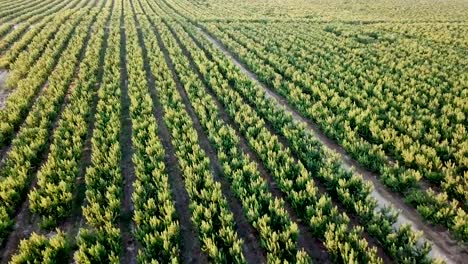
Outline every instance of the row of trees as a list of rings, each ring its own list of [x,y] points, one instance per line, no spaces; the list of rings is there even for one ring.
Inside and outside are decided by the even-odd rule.
[[[383,149],[397,158],[407,166],[418,169],[430,180],[440,184],[441,179],[447,177],[448,169],[458,174],[463,171],[466,160],[461,154],[467,151],[458,146],[467,140],[463,121],[467,115],[463,101],[463,83],[467,76],[463,69],[467,64],[460,59],[461,54],[453,50],[427,44],[424,48],[403,37],[394,38],[399,41],[385,41],[392,35],[370,30],[343,32],[340,38],[326,35],[320,30],[312,30],[303,27],[295,28],[295,40],[293,45],[284,34],[276,36],[272,39],[256,27],[247,26],[248,35],[256,41],[269,39],[266,50],[280,54],[290,63],[287,69],[292,69],[294,73],[293,79],[299,82],[303,79],[320,87],[320,91],[313,91],[312,98],[316,98],[321,91],[321,101],[346,98],[350,98],[355,105],[344,110],[354,114],[347,115],[353,126],[358,126],[361,136],[383,145]],[[362,44],[355,41],[356,35],[371,36],[374,41],[372,45]],[[449,164],[454,164],[456,168],[451,168]],[[305,91],[310,87],[304,85]]]
[[[74,9],[73,13],[79,10],[89,3],[88,0],[77,0],[69,2],[66,6],[60,4],[48,9],[45,11],[26,20],[16,27],[10,33],[0,40],[0,52],[5,52],[0,59],[0,68],[8,67],[9,64],[14,61],[20,52],[24,50],[26,46],[30,44],[32,40],[44,27],[50,23],[53,23],[54,19],[59,19],[70,14],[70,9]],[[4,26],[0,26],[0,31],[5,30]]]
[[[468,48],[468,33],[466,28],[463,23],[437,23],[414,25],[402,23],[391,25],[378,25],[376,29],[391,33],[397,32],[400,34],[422,40],[422,41],[427,40],[426,43],[435,42],[436,45],[457,49],[459,47]]]
[[[118,223],[120,214],[123,180],[120,166],[121,156],[121,146],[119,140],[121,129],[121,63],[120,55],[121,49],[120,20],[122,9],[122,1],[115,1],[113,5],[109,32],[107,36],[107,46],[104,61],[103,79],[98,94],[98,101],[96,109],[92,141],[92,150],[91,164],[87,169],[85,174],[86,190],[86,201],[83,212],[87,227],[80,229],[77,238],[78,249],[75,253],[74,258],[77,263],[119,263],[119,255],[122,249],[121,235]]]
[[[139,41],[138,31],[136,27],[135,16],[129,12],[125,14],[126,50],[128,77],[128,88],[130,100],[130,114],[132,121],[132,140],[134,153],[133,160],[136,178],[134,185],[133,201],[134,205],[134,214],[133,218],[136,226],[135,236],[140,242],[141,246],[138,257],[139,263],[148,263],[156,261],[160,263],[180,263],[180,225],[177,219],[174,201],[172,196],[165,164],[165,151],[157,134],[158,128],[153,111],[153,102],[149,93],[149,87],[145,70],[143,54]],[[136,12],[143,12],[134,7]],[[133,3],[132,6],[138,6],[138,3]],[[158,50],[151,47],[152,52]]]
[[[219,37],[252,69],[256,72],[261,79],[281,94],[287,98],[290,103],[298,109],[306,116],[318,121],[326,132],[336,138],[341,139],[343,146],[362,164],[374,170],[378,170],[382,176],[382,180],[393,189],[403,191],[407,190],[419,180],[418,174],[414,171],[399,167],[398,165],[388,165],[386,157],[382,150],[371,145],[358,136],[358,132],[350,129],[344,129],[345,132],[337,133],[336,126],[346,125],[348,121],[337,121],[339,117],[324,113],[327,108],[320,102],[313,104],[310,95],[306,94],[298,87],[292,83],[286,78],[279,74],[283,72],[262,60],[256,49],[251,52],[245,45],[256,46],[251,40],[248,44],[242,45],[230,38],[238,33],[230,32],[231,36],[222,32],[214,26],[209,26],[209,30]],[[262,52],[262,57],[267,56],[274,56],[269,53]],[[443,207],[451,207],[451,204],[443,203]],[[238,36],[244,41],[246,41],[246,37]],[[424,204],[428,204],[430,200],[425,200]],[[452,219],[449,223],[454,223]],[[329,123],[334,125],[328,125]]]
[[[227,79],[223,76],[215,63],[211,63],[202,50],[196,46],[185,31],[180,26],[174,25],[178,36],[192,55],[206,82],[215,93],[235,122],[253,150],[258,154],[267,169],[273,177],[282,191],[286,194],[297,214],[308,222],[314,235],[326,241],[327,234],[336,232],[334,228],[345,230],[352,230],[357,236],[347,236],[335,234],[330,237],[341,238],[334,242],[340,244],[340,248],[328,248],[333,258],[342,259],[341,255],[345,255],[356,261],[373,263],[382,261],[377,256],[375,248],[370,248],[362,235],[362,228],[349,225],[349,218],[338,210],[332,203],[329,196],[320,192],[315,185],[312,176],[300,162],[296,162],[288,148],[279,142],[278,138],[267,129],[264,121],[249,105],[245,104],[239,94],[231,89]],[[342,251],[341,248],[351,247],[349,252]]]
[[[291,263],[308,263],[309,259],[305,252],[297,249],[298,225],[292,221],[284,207],[284,201],[280,198],[276,198],[269,192],[266,180],[262,178],[256,165],[239,146],[239,139],[234,130],[220,119],[220,114],[214,101],[208,96],[203,84],[196,73],[191,69],[189,61],[165,25],[161,25],[160,29],[165,41],[164,45],[168,48],[168,52],[173,63],[178,77],[188,96],[200,123],[206,132],[210,141],[215,148],[225,176],[231,184],[231,189],[243,205],[245,217],[258,232],[263,246],[267,253],[267,261],[273,263],[287,261]],[[153,40],[149,50],[155,50],[158,44]],[[149,28],[150,24],[146,24],[143,28]]]
[[[205,152],[199,145],[198,138],[193,122],[185,109],[181,97],[177,91],[175,82],[161,52],[156,51],[148,54],[152,74],[155,79],[156,87],[164,112],[164,121],[171,135],[176,154],[185,182],[185,186],[189,196],[193,222],[197,229],[203,250],[212,262],[245,263],[245,259],[242,250],[243,241],[239,239],[234,226],[234,217],[228,207],[227,202],[221,191],[221,184],[215,181],[210,169],[210,161]],[[163,37],[165,42],[169,41],[164,33]],[[157,26],[160,28],[159,20]]]
[[[72,35],[76,35],[75,29],[80,21],[86,16],[87,12],[82,12],[77,14],[70,20],[61,24],[60,28],[52,40],[48,43],[50,35],[55,31],[47,32],[42,32],[36,37],[28,50],[23,51],[16,61],[11,73],[7,81],[12,87],[16,87],[15,91],[7,98],[5,108],[0,110],[0,146],[4,146],[10,139],[14,131],[28,113],[29,109],[34,102],[34,97],[45,84],[54,68],[59,60],[59,57],[63,52],[67,46],[72,46],[78,44],[71,42]],[[41,51],[47,42],[48,44],[44,51]],[[31,54],[31,60],[28,58]]]
[[[40,58],[47,58],[51,59],[60,57],[61,52],[63,48],[60,43],[66,43],[67,38],[59,37],[57,34],[57,29],[63,27],[65,21],[71,17],[72,18],[71,23],[74,27],[68,28],[68,31],[64,31],[64,36],[72,36],[74,28],[80,23],[80,16],[72,16],[73,12],[69,11],[67,15],[62,17],[63,20],[59,19],[46,30],[40,32],[33,40],[33,42],[28,45],[28,49],[21,52],[15,61],[9,65],[10,73],[6,82],[7,87],[13,88],[17,85],[18,81],[26,77],[36,61]]]
[[[377,85],[367,89],[372,96],[367,101],[380,109],[382,120],[375,121],[375,114],[369,122],[369,127],[372,134],[377,135],[377,140],[383,144],[383,148],[393,153],[400,148],[401,154],[396,153],[397,158],[404,159],[407,166],[413,167],[416,171],[400,169],[400,176],[406,177],[411,173],[418,177],[423,176],[439,185],[444,192],[434,194],[431,190],[424,192],[412,191],[410,197],[426,197],[425,201],[420,199],[418,204],[409,199],[409,202],[414,203],[425,218],[437,223],[441,223],[454,230],[458,237],[464,240],[468,238],[466,233],[460,226],[466,226],[466,212],[468,197],[466,177],[466,151],[467,134],[463,121],[468,113],[464,104],[463,85],[468,76],[463,69],[466,65],[457,49],[447,46],[441,46],[432,42],[417,43],[411,38],[400,37],[396,44],[383,41],[389,33],[374,32],[372,28],[361,28],[362,33],[374,37],[379,41],[371,47],[378,52],[359,52],[355,60],[361,59],[359,66],[365,68],[366,76],[377,76],[384,80],[384,89],[382,94],[382,85]],[[344,42],[336,39],[335,43],[344,43],[349,53],[368,49],[345,38]],[[352,40],[356,33],[352,31],[343,34]],[[378,99],[395,98],[387,103],[379,103]],[[380,166],[381,173],[388,176],[386,166]],[[393,128],[388,126],[382,129],[383,121],[393,124]],[[386,108],[380,108],[385,105],[391,105]],[[350,67],[355,70],[360,67]],[[355,89],[353,94],[359,94]],[[424,166],[429,163],[432,167]]]
[[[11,29],[12,27],[13,29],[13,24],[10,23],[6,23],[1,26],[0,27],[0,37],[2,37],[8,33]]]
[[[56,233],[50,237],[48,237],[33,232],[29,238],[21,241],[17,252],[13,255],[11,261],[8,263],[14,264],[37,263],[66,263],[68,260],[70,246],[65,234],[58,229]]]
[[[466,63],[460,60],[461,53],[439,47],[421,48],[405,38],[399,38],[397,43],[385,41],[387,35],[372,31],[344,33],[341,38],[323,36],[322,32],[303,28],[295,29],[294,42],[290,41],[284,34],[278,34],[273,38],[259,29],[247,25],[247,36],[255,42],[264,42],[265,54],[277,53],[278,57],[274,58],[268,57],[268,61],[281,70],[307,94],[311,95],[311,99],[325,104],[331,112],[322,111],[323,117],[335,114],[335,129],[340,133],[344,129],[338,125],[346,121],[358,137],[370,142],[373,147],[381,148],[387,154],[395,157],[408,168],[414,169],[428,180],[442,187],[450,197],[458,200],[465,209],[468,198],[467,185],[463,178],[468,160],[464,154],[468,151],[465,147],[468,138],[463,122],[468,114],[464,106],[463,83],[467,76],[463,69]],[[370,47],[354,42],[356,34],[364,34],[371,37],[378,43]],[[456,182],[459,188],[453,188],[446,182]],[[427,49],[434,53],[428,58]],[[347,113],[346,118],[341,117],[343,112]],[[283,29],[275,28],[278,33]],[[397,65],[393,61],[400,61]]]
[[[0,3],[0,7],[2,8],[9,9],[13,8],[13,7],[18,4],[22,4],[27,1],[26,0],[22,0],[15,2],[3,1]]]
[[[31,211],[42,216],[44,221],[45,226],[54,226],[60,220],[68,216],[70,212],[75,188],[75,182],[80,170],[80,166],[84,143],[88,132],[89,116],[91,112],[92,103],[96,93],[95,89],[97,82],[99,65],[104,41],[105,26],[111,11],[106,8],[99,13],[96,19],[95,25],[98,30],[92,32],[86,48],[83,59],[80,63],[79,70],[73,89],[69,97],[69,102],[63,112],[55,130],[49,153],[45,163],[38,172],[37,177],[37,185],[29,194],[30,207]]]
[[[26,42],[28,45],[31,40],[32,36],[34,36],[44,28],[45,24],[51,22],[54,17],[60,17],[62,13],[68,13],[66,9],[74,7],[79,3],[79,0],[75,0],[68,3],[66,2],[60,3],[46,9],[32,16],[28,12],[27,17],[20,16],[15,19],[8,22],[1,26],[0,27],[0,35],[2,38],[0,42],[0,52],[6,51],[8,48],[8,53],[11,45],[16,43],[21,36],[21,42]],[[0,60],[0,67],[6,67],[5,60],[6,54],[3,54]],[[77,8],[83,7],[85,1],[81,0],[81,5]],[[58,11],[62,11],[61,12],[57,14]],[[31,28],[34,24],[34,28]],[[27,36],[30,38],[25,38]]]
[[[26,72],[31,67],[33,67],[32,63],[37,59],[47,46],[47,43],[52,41],[53,33],[56,33],[66,20],[77,11],[68,10],[56,15],[49,15],[31,29],[18,40],[11,36],[19,33],[16,30],[4,38],[0,42],[0,51],[6,50],[0,59],[0,67],[5,68],[14,69],[16,65],[20,68],[26,68]],[[21,78],[14,78],[8,84],[9,88],[14,88],[17,82]],[[26,49],[30,52],[33,59],[31,60],[24,54]],[[21,62],[15,62],[20,55],[22,57]]]
[[[421,244],[417,242],[421,234],[415,233],[409,228],[410,234],[414,239],[397,245],[390,238],[394,236],[403,236],[408,233],[407,227],[392,228],[396,220],[395,212],[386,208],[376,209],[377,202],[370,196],[371,185],[358,176],[341,168],[338,157],[326,151],[310,132],[305,129],[305,125],[297,122],[272,100],[266,98],[264,91],[255,85],[230,62],[226,59],[202,37],[192,32],[194,38],[201,43],[217,62],[223,76],[232,86],[235,90],[240,92],[249,104],[256,106],[257,113],[271,123],[274,129],[288,140],[293,151],[311,173],[323,182],[332,195],[343,204],[348,211],[358,216],[368,232],[381,241],[387,251],[397,260],[410,259],[420,262],[429,262],[428,253],[430,249],[429,244]],[[394,247],[402,249],[399,253],[394,251]],[[225,94],[219,98],[228,98]],[[388,225],[379,225],[382,223],[388,223]]]
[[[359,137],[363,137],[366,140],[373,139],[373,141],[378,140],[373,133],[384,129],[378,127],[385,123],[378,120],[382,115],[379,110],[376,115],[374,109],[377,104],[387,108],[388,103],[373,102],[380,96],[371,97],[366,95],[362,96],[354,87],[375,93],[376,89],[369,82],[370,76],[353,76],[360,74],[359,67],[373,60],[367,58],[361,62],[363,54],[352,54],[353,58],[343,58],[339,55],[348,48],[331,46],[330,41],[321,43],[320,47],[324,51],[306,47],[307,42],[297,37],[294,42],[296,46],[292,47],[292,42],[283,36],[273,38],[274,45],[265,46],[264,38],[253,36],[256,32],[243,35],[230,35],[244,45],[248,45],[248,43],[262,41],[254,47],[256,54],[275,68],[284,77],[292,81],[308,99],[314,103],[318,101],[328,107],[321,113],[323,117],[332,115],[336,122],[337,130],[344,130],[338,126],[345,120],[339,113],[347,112],[346,120]],[[385,138],[387,144],[392,145],[394,137],[400,137],[399,132],[386,129]],[[397,99],[402,95],[395,91]],[[400,140],[408,146],[408,140]],[[384,86],[394,87],[385,82]],[[392,101],[395,96],[389,96]],[[227,32],[232,33],[229,28]],[[353,63],[361,63],[356,65]],[[412,142],[409,142],[410,147]]]
[[[18,204],[30,185],[33,168],[39,164],[41,155],[45,149],[47,142],[52,131],[52,124],[60,110],[60,106],[63,102],[67,91],[74,76],[75,68],[78,62],[80,53],[82,52],[88,31],[94,20],[94,15],[86,15],[83,19],[83,24],[78,28],[70,41],[70,44],[59,60],[56,68],[48,78],[48,87],[44,92],[37,100],[16,137],[12,142],[11,147],[4,161],[4,164],[0,172],[0,206],[6,208],[3,210],[9,214],[13,214]],[[6,232],[3,229],[0,233]]]
[[[10,22],[12,26],[15,24],[27,19],[41,12],[43,12],[57,4],[58,4],[56,0],[48,0],[41,2],[36,2],[36,5],[32,6],[27,5],[26,7],[18,6],[13,6],[10,8],[5,8],[0,11],[0,23],[2,24],[8,22]]]

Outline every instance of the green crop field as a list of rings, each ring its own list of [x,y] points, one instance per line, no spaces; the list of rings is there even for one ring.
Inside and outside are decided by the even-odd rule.
[[[0,263],[360,263],[468,263],[468,0],[41,0],[0,0]]]

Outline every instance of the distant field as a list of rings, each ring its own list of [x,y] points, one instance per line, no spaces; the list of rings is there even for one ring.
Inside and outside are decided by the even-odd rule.
[[[295,0],[277,1],[255,0],[69,0],[0,0],[0,263],[421,263],[465,263],[468,256],[468,29],[468,2],[463,0],[375,0]]]

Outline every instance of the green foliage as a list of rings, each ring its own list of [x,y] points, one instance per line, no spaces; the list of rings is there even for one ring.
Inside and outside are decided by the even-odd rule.
[[[107,225],[95,231],[92,231],[88,229],[80,229],[77,238],[77,244],[79,248],[74,254],[74,258],[77,263],[110,263],[115,264],[119,263],[119,254],[121,249],[120,240],[120,232],[118,228],[112,227],[111,225]]]
[[[120,229],[116,227],[120,214],[122,191],[122,175],[120,169],[121,150],[119,142],[121,106],[120,99],[120,35],[118,18],[122,4],[118,2],[113,5],[114,10],[110,18],[111,28],[108,35],[103,74],[101,85],[98,94],[98,99],[92,141],[92,151],[91,164],[87,169],[85,174],[86,190],[86,202],[83,208],[83,215],[88,227],[80,230],[76,238],[79,250],[74,253],[74,260],[78,263],[119,263],[119,255],[122,247]]]
[[[77,77],[75,86],[69,98],[69,103],[62,113],[55,132],[46,163],[40,169],[37,176],[38,180],[37,187],[29,193],[30,206],[32,211],[43,216],[43,226],[47,228],[54,227],[57,221],[69,215],[75,188],[75,180],[79,172],[79,164],[82,154],[82,150],[87,133],[88,124],[89,120],[88,117],[91,111],[92,101],[96,93],[94,89],[96,85],[97,81],[96,77],[89,76],[97,76],[99,65],[99,58],[103,44],[104,28],[103,28],[110,13],[110,9],[106,9],[97,16],[96,24],[101,30],[94,32],[90,37],[87,48],[82,61],[80,63],[80,70]]]
[[[27,110],[31,107],[35,96],[48,80],[47,88],[55,84],[60,84],[56,81],[58,77],[52,78],[53,82],[49,81],[52,75],[60,76],[60,80],[68,74],[69,68],[73,68],[77,55],[73,57],[73,52],[78,52],[84,40],[77,41],[75,37],[84,35],[78,33],[85,30],[85,26],[80,25],[80,30],[75,33],[75,28],[80,22],[84,25],[87,23],[82,21],[86,16],[88,20],[93,17],[87,15],[83,10],[80,15],[75,16],[64,24],[62,20],[57,20],[63,24],[56,33],[54,38],[50,40],[44,50],[41,48],[49,35],[46,33],[39,38],[35,39],[30,49],[22,52],[15,61],[15,64],[11,66],[11,70],[6,83],[11,87],[16,87],[15,91],[9,96],[5,103],[6,107],[0,110],[0,146],[4,146],[10,139],[11,135],[28,113]],[[67,51],[68,55],[62,53],[68,45],[72,48]],[[69,61],[69,64],[64,65],[63,60]],[[62,63],[58,64],[60,58]],[[74,40],[71,40],[73,35]],[[72,69],[71,74],[74,74]],[[67,78],[62,79],[67,81]]]
[[[339,158],[322,147],[311,133],[305,129],[305,125],[295,121],[271,100],[266,98],[260,89],[244,76],[226,59],[203,38],[199,34],[192,32],[193,37],[200,42],[218,64],[220,70],[228,81],[233,84],[231,89],[226,89],[226,93],[218,97],[228,109],[237,103],[240,110],[232,110],[238,115],[249,112],[241,100],[233,100],[233,104],[226,100],[232,98],[233,90],[239,91],[250,104],[257,106],[257,113],[272,123],[275,130],[289,140],[291,148],[305,165],[307,169],[314,173],[326,186],[328,191],[332,194],[346,207],[348,212],[358,215],[362,225],[375,234],[377,239],[385,245],[386,250],[390,253],[390,244],[386,244],[388,234],[396,233],[399,229],[390,228],[396,220],[392,213],[380,214],[376,209],[377,201],[370,197],[371,187],[370,183],[363,181],[362,178],[341,168]],[[346,223],[346,217],[341,217],[336,213],[329,213],[337,210],[325,205],[332,203],[328,199],[320,198],[321,206],[309,206],[307,200],[300,200],[301,195],[293,194],[294,198],[291,203],[298,208],[308,207],[308,216],[312,217],[310,221],[315,235],[323,236],[327,227],[327,221],[338,223]],[[259,120],[249,123],[250,117],[244,116],[240,118],[235,118],[241,129],[250,125],[249,132],[261,130],[263,121]],[[300,180],[295,180],[284,185],[290,188],[295,188],[291,183],[306,187],[309,193],[307,199],[316,196],[317,191],[311,188],[312,184],[302,185]],[[251,144],[257,150],[263,146],[274,144],[275,140],[271,138],[260,144]],[[412,248],[416,251],[420,249],[418,244],[408,244],[404,247]],[[387,227],[376,225],[380,220],[388,223]],[[410,249],[407,258],[418,258],[417,254],[413,256]],[[213,89],[217,93],[217,87],[228,87],[221,85],[212,85]],[[206,58],[200,58],[198,62],[208,61]],[[263,163],[267,163],[272,158],[268,157]],[[191,45],[186,40],[187,46]],[[322,212],[321,208],[327,209]],[[375,229],[371,231],[371,226]],[[302,177],[298,179],[307,179]]]
[[[63,101],[70,84],[74,75],[75,66],[78,62],[78,56],[83,48],[88,29],[93,24],[95,12],[89,15],[82,13],[82,16],[78,16],[72,22],[77,23],[82,20],[83,25],[79,26],[71,37],[71,34],[76,24],[68,23],[63,27],[64,33],[61,37],[57,37],[62,43],[55,48],[51,48],[51,51],[59,52],[67,42],[67,38],[70,38],[68,45],[68,49],[64,51],[57,63],[56,67],[48,78],[48,87],[36,101],[29,114],[11,144],[11,148],[5,158],[4,163],[0,171],[0,207],[9,214],[12,214],[30,184],[33,167],[39,165],[41,154],[44,150],[51,131],[52,122],[57,115],[59,110],[59,106]],[[23,90],[17,88],[19,93],[11,95],[9,98],[16,97],[27,102],[27,98],[22,97],[21,92],[32,93],[31,85],[29,85]],[[10,105],[7,102],[7,107],[0,114],[9,113],[10,106],[16,110],[20,109],[22,105]],[[47,64],[46,60],[54,60],[53,56],[47,57],[42,62]],[[1,122],[9,122],[3,118]],[[0,234],[6,233],[1,229]],[[0,135],[0,141],[2,141],[2,135]],[[52,61],[48,62],[51,65]],[[32,94],[30,98],[32,101]]]
[[[207,93],[203,83],[199,80],[197,75],[190,67],[190,63],[174,39],[166,29],[162,26],[161,31],[164,37],[164,45],[169,48],[169,54],[174,63],[176,72],[182,83],[201,124],[207,133],[209,139],[215,147],[225,175],[231,183],[231,188],[235,194],[242,202],[247,218],[258,231],[264,248],[267,252],[267,259],[272,262],[281,261],[295,262],[298,254],[305,260],[306,255],[297,250],[297,243],[298,227],[288,216],[281,199],[274,199],[267,189],[267,183],[260,175],[256,166],[244,152],[238,148],[239,140],[234,130],[224,122],[220,120],[220,113],[214,101]],[[148,25],[143,28],[149,28],[152,26]],[[150,45],[151,49],[157,48]]]
[[[294,208],[300,216],[310,220],[311,229],[316,236],[324,238],[325,232],[331,228],[330,222],[343,223],[344,227],[348,225],[347,215],[342,215],[333,206],[330,199],[325,196],[320,196],[310,175],[301,162],[296,163],[290,154],[290,150],[282,145],[277,138],[270,133],[265,127],[265,122],[257,115],[255,111],[242,101],[241,97],[233,90],[228,88],[229,85],[226,80],[214,65],[210,63],[203,53],[191,40],[183,28],[174,24],[178,37],[193,56],[194,60],[210,87],[221,101],[240,129],[253,149],[261,158],[265,166],[270,172],[280,188],[287,196]],[[363,254],[369,253],[371,259],[379,259],[375,256],[376,251],[372,250],[368,251],[364,250]],[[193,88],[193,93],[204,99],[200,88]],[[346,237],[340,237],[339,244],[346,243]],[[186,65],[188,62],[180,61],[176,65]],[[233,83],[238,83],[243,80],[236,79]],[[197,101],[194,95],[192,100]],[[207,115],[214,119],[213,115]],[[308,208],[305,212],[302,208]]]
[[[350,75],[357,71],[354,64],[352,68],[336,68],[336,65],[347,65],[345,61],[333,64],[316,57],[315,53],[309,54],[310,39],[298,35],[294,41],[282,36],[278,28],[263,31],[246,23],[234,23],[229,26],[218,23],[205,23],[207,30],[217,37],[266,83],[285,98],[305,116],[317,122],[329,136],[339,139],[348,152],[362,164],[382,174],[382,181],[395,191],[405,193],[414,188],[420,188],[418,183],[422,177],[434,180],[434,168],[440,168],[441,164],[434,151],[429,145],[421,145],[418,135],[409,136],[402,134],[401,129],[393,131],[388,129],[379,128],[385,123],[378,119],[378,115],[372,113],[372,107],[385,106],[389,103],[368,102],[369,96],[357,97],[352,89],[344,89],[343,79],[348,79],[352,82],[360,81],[355,86],[365,85],[362,89],[374,87],[360,82],[365,76],[354,79]],[[389,151],[392,155],[405,148],[414,150],[418,144],[424,152],[402,166],[389,162],[387,155]],[[457,201],[451,200],[445,203],[439,202],[440,208],[444,208],[438,215],[438,221],[453,230],[451,224],[455,216],[453,206]],[[443,169],[448,184],[444,184],[448,194],[465,202],[460,190],[464,187],[459,187],[454,192],[455,177],[450,176],[450,170]],[[244,93],[251,103],[265,108],[264,116],[274,120],[266,111],[265,103],[261,103],[263,96],[261,92],[250,91],[244,88]],[[292,143],[291,146],[299,148],[298,155],[303,155],[307,168],[314,169],[321,166],[317,161],[307,161],[306,153],[311,151],[304,148],[299,149],[302,144]],[[317,54],[321,54],[322,46],[328,49],[329,38],[334,42],[336,37],[327,36],[317,50]],[[346,51],[361,44],[350,43],[346,38],[342,48]],[[355,58],[355,54],[349,50],[349,61],[361,61],[363,58]],[[325,53],[331,61],[336,52],[331,48]],[[304,73],[308,71],[318,72],[325,71],[322,75],[315,74],[311,77]],[[251,91],[252,86],[247,83],[237,85],[240,90],[248,84]],[[337,72],[336,78],[324,77],[333,73]],[[272,38],[270,32],[278,31],[277,37]],[[375,142],[383,139],[383,145],[375,144]],[[370,211],[363,208],[359,205],[359,211]],[[284,124],[284,118],[276,118],[280,122]],[[345,199],[347,194],[341,193],[341,199]],[[458,184],[465,185],[459,177]],[[321,62],[312,66],[311,61]],[[391,119],[396,125],[398,120]],[[397,142],[404,147],[396,146]],[[231,81],[235,85],[239,81]],[[305,34],[306,31],[296,30]],[[275,125],[274,128],[278,130],[279,126]],[[427,199],[424,203],[430,203]],[[331,71],[326,72],[330,67]]]
[[[68,260],[69,250],[69,243],[66,238],[64,233],[58,229],[56,234],[49,238],[43,235],[39,235],[33,232],[29,238],[21,241],[17,252],[12,257],[10,264],[33,263],[48,263],[46,264],[63,263]]]
[[[183,175],[187,192],[190,198],[191,220],[197,228],[203,250],[211,261],[219,263],[246,263],[242,250],[243,241],[238,238],[234,226],[234,215],[229,211],[226,200],[222,194],[220,183],[215,181],[210,170],[210,161],[198,143],[198,137],[192,121],[183,104],[182,99],[177,91],[175,82],[154,37],[149,38],[152,34],[144,34],[147,50],[157,51],[148,54],[148,58],[152,75],[155,80],[155,84],[160,102],[164,110],[164,121],[171,135],[172,143],[175,148],[179,166]],[[150,29],[150,25],[144,28]],[[164,34],[163,38],[168,37]]]
[[[128,76],[128,86],[130,101],[130,114],[132,121],[132,139],[134,151],[133,162],[135,166],[136,179],[133,184],[134,192],[132,196],[135,209],[133,218],[137,228],[135,235],[143,247],[138,254],[139,263],[157,262],[162,263],[179,263],[180,248],[179,250],[180,230],[179,222],[176,218],[176,211],[171,192],[165,164],[165,151],[157,135],[158,127],[152,111],[152,101],[150,96],[144,68],[142,49],[139,42],[139,38],[135,20],[131,14],[126,14],[125,19],[126,27],[125,31],[127,40],[126,49],[126,57]]]
[[[0,243],[11,232],[15,213],[35,176],[38,182],[29,193],[29,209],[42,217],[41,229],[50,230],[70,215],[77,177],[83,169],[82,157],[91,119],[95,120],[92,137],[91,163],[85,170],[86,198],[82,211],[85,222],[76,236],[75,263],[119,263],[123,249],[120,228],[124,178],[121,171],[122,137],[122,85],[128,85],[131,130],[132,160],[135,176],[132,197],[133,234],[138,241],[138,263],[180,263],[181,231],[169,178],[170,166],[179,166],[189,198],[190,216],[205,255],[214,263],[245,263],[244,246],[220,183],[216,180],[212,162],[219,164],[232,192],[242,205],[244,216],[255,230],[268,263],[311,263],[310,256],[298,246],[299,228],[285,208],[291,206],[294,213],[324,245],[332,261],[338,263],[382,263],[375,247],[370,246],[365,237],[369,236],[396,263],[440,263],[430,257],[431,245],[408,225],[400,224],[395,209],[381,205],[372,196],[372,184],[341,164],[341,158],[321,144],[308,125],[290,114],[199,33],[196,24],[215,37],[293,108],[342,146],[349,155],[361,165],[376,173],[384,184],[416,209],[423,218],[446,227],[461,241],[468,241],[468,140],[466,128],[467,68],[464,51],[468,48],[468,40],[464,23],[373,23],[382,20],[458,19],[466,14],[458,0],[443,6],[435,14],[432,0],[421,0],[425,8],[422,16],[401,0],[379,0],[381,12],[367,12],[372,5],[355,2],[345,15],[334,0],[326,8],[311,1],[268,2],[255,0],[230,2],[213,0],[199,1],[176,0],[154,1],[97,1],[88,9],[88,0],[64,1],[47,0],[28,3],[0,1],[0,67],[11,70],[6,85],[13,90],[0,114],[0,148],[7,150],[0,169]],[[11,263],[60,263],[69,261],[69,245],[64,233],[59,230],[52,236],[34,234],[21,242]],[[167,164],[166,153],[158,134],[168,127],[178,164]],[[217,156],[211,160],[200,144],[198,126],[202,128]],[[284,198],[271,194],[270,186],[280,191]],[[90,118],[95,99],[97,103],[94,119]],[[160,129],[156,120],[160,116],[165,127]],[[100,84],[101,56],[105,59]],[[46,161],[38,168],[46,151]],[[338,17],[344,23],[330,22]]]

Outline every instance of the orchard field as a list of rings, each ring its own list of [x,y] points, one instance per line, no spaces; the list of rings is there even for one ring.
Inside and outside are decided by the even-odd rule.
[[[452,263],[468,263],[468,2],[464,0],[375,0],[287,0],[283,1],[249,0],[0,0],[0,263]]]

